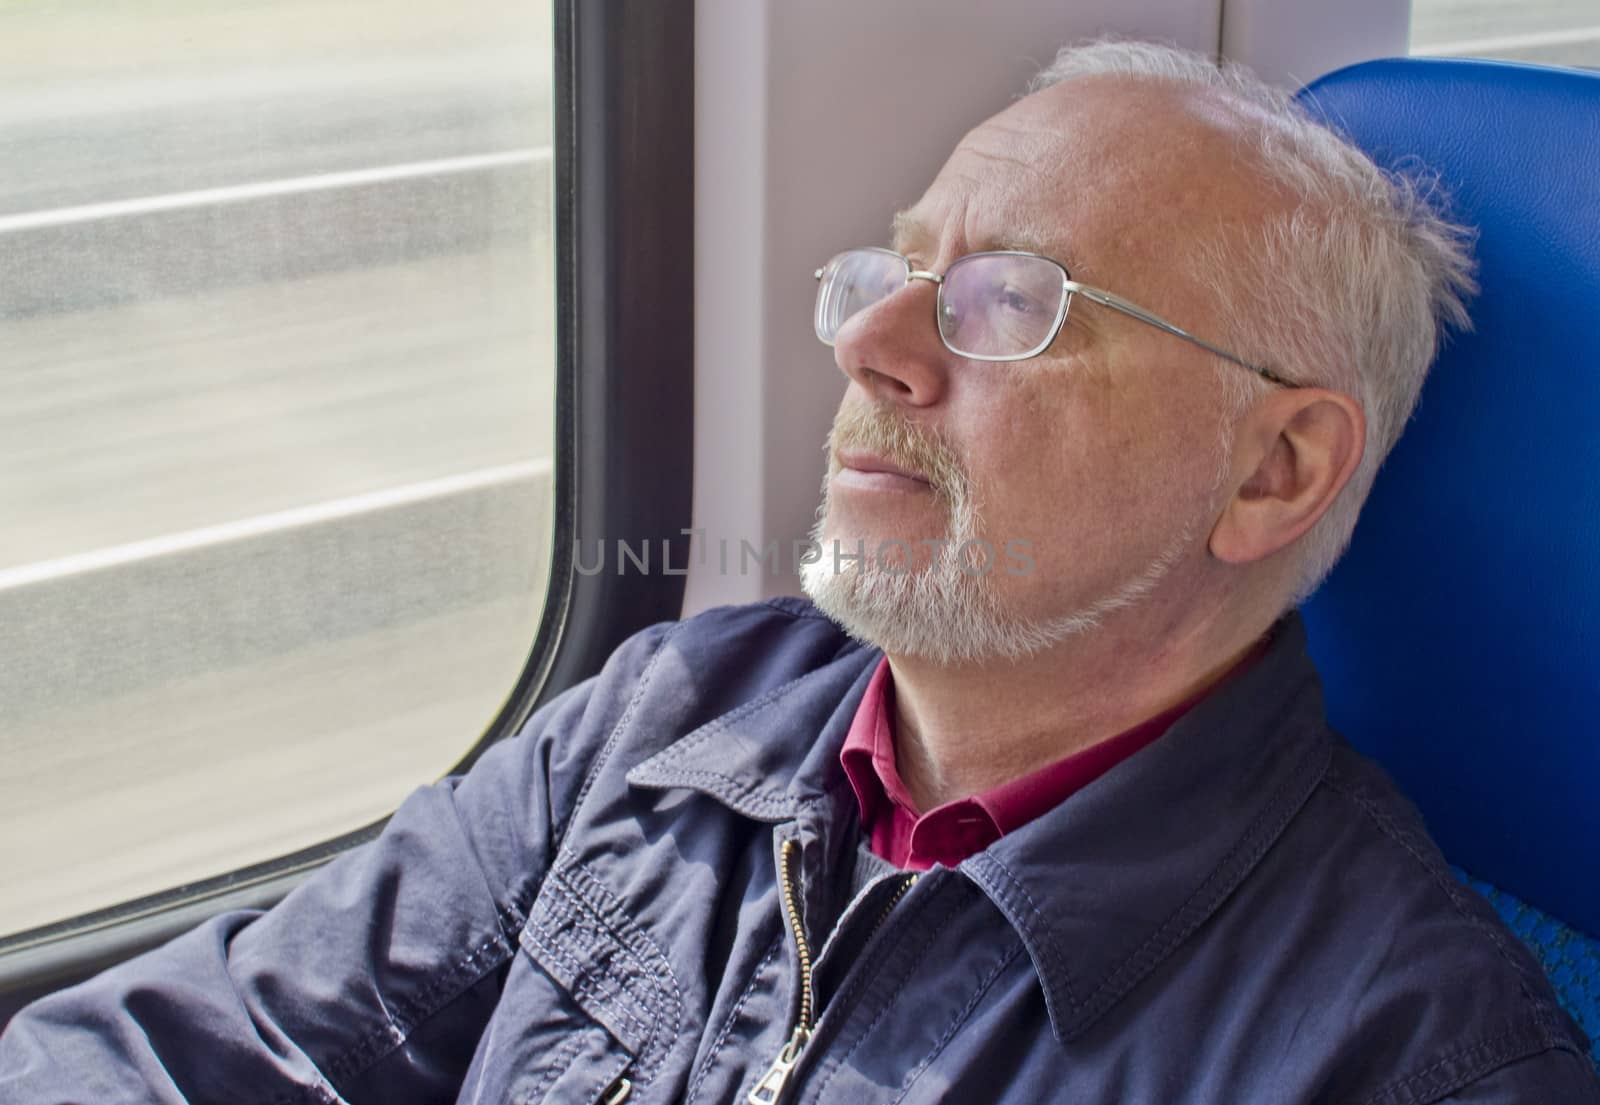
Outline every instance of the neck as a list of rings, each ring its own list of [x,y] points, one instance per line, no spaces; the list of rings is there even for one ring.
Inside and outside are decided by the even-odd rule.
[[[897,769],[921,811],[991,789],[1107,739],[1200,694],[1227,673],[1271,626],[1271,616],[1225,617],[1221,601],[1198,608],[1173,609],[1155,601],[1111,615],[1101,626],[1020,661],[999,660],[961,665],[935,665],[914,657],[890,655],[894,689]]]

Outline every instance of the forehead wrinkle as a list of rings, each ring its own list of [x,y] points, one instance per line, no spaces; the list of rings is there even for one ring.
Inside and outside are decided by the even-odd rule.
[[[1018,211],[1012,203],[1005,206],[1009,209],[998,212],[975,212],[974,226],[968,232],[974,250],[1000,250],[1033,253],[1052,259],[1067,269],[1070,277],[1077,273],[1074,251],[1066,240],[1061,226],[1037,212],[1027,210],[1024,202],[1024,210]]]
[[[1059,146],[1062,137],[1053,125],[1041,126],[1018,126],[993,118],[968,133],[961,146],[978,155],[1022,166],[1037,173],[1036,165]]]
[[[1032,175],[1042,175],[1035,163],[1021,156],[984,149],[970,147],[966,150],[969,155],[986,161],[1010,166],[1023,170]]]
[[[1002,210],[976,210],[967,230],[974,249],[1017,250],[1045,255],[1072,269],[1059,222],[1030,209],[1057,184],[1061,173],[1061,136],[1052,129],[1010,126],[991,120],[972,132],[957,150],[993,168],[986,174],[957,173],[980,195],[995,196]],[[1015,139],[1004,151],[995,148],[994,140]],[[1017,179],[1016,169],[1026,172],[1026,179]]]
[[[959,163],[961,159],[974,159],[985,166],[1000,166],[1023,171],[1032,178],[1047,175],[1040,167],[1042,163],[1052,160],[1047,143],[1016,143],[1002,142],[990,143],[982,140],[991,137],[984,130],[968,136],[957,148],[951,162]],[[973,176],[972,171],[966,170],[962,175]]]
[[[1036,217],[1021,217],[1010,226],[978,227],[965,233],[970,252],[994,250],[1011,250],[1038,254],[1053,259],[1068,269],[1069,275],[1075,273],[1074,260],[1057,235],[1050,233]],[[910,253],[918,246],[926,247],[936,243],[938,236],[910,208],[896,213],[891,220],[891,245],[897,252]]]

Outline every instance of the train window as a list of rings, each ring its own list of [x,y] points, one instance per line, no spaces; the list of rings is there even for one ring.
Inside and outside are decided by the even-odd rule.
[[[1414,55],[1472,56],[1564,66],[1600,67],[1600,13],[1591,0],[1520,0],[1514,4],[1502,0],[1412,0],[1411,51]]]
[[[275,0],[86,0],[69,4],[0,3],[0,606],[7,651],[0,665],[0,871],[0,938],[193,883],[326,841],[385,816],[409,789],[447,772],[467,755],[518,683],[538,628],[552,559],[556,340],[552,5],[517,0]]]

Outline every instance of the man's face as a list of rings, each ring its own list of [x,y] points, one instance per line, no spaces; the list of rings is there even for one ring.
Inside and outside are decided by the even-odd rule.
[[[829,444],[829,473],[816,534],[825,556],[806,573],[807,588],[823,608],[889,651],[961,660],[1025,652],[1092,625],[1108,610],[1137,601],[1169,611],[1205,569],[1205,543],[1220,507],[1226,404],[1213,359],[1193,346],[1077,297],[1057,341],[1039,357],[1009,364],[969,361],[945,349],[935,328],[935,285],[917,280],[845,323],[835,343],[836,362],[850,380]],[[1029,97],[977,128],[963,140],[923,197],[897,220],[894,245],[920,269],[941,273],[960,256],[988,249],[1028,249],[1060,260],[1077,280],[1116,292],[1195,332],[1215,337],[1217,290],[1189,278],[1181,262],[1200,239],[1263,216],[1262,185],[1239,164],[1229,111],[1184,94],[1108,78],[1074,80]],[[896,539],[918,550],[912,572],[895,576],[878,563],[845,562],[845,576],[835,579],[832,547],[877,549]],[[918,542],[979,537],[995,551],[991,570],[982,575]],[[876,470],[898,467],[928,478],[925,482]],[[958,576],[940,593],[932,577],[938,572]],[[953,625],[962,618],[988,620],[988,629]],[[939,646],[955,632],[972,640]]]

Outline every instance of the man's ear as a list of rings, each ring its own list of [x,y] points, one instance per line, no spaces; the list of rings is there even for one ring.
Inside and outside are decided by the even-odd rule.
[[[1364,450],[1366,431],[1364,414],[1357,402],[1342,393],[1318,388],[1284,389],[1255,404],[1236,430],[1232,474],[1236,488],[1214,528],[1208,544],[1213,555],[1226,562],[1240,564],[1261,560],[1295,541],[1323,515],[1356,470]]]

